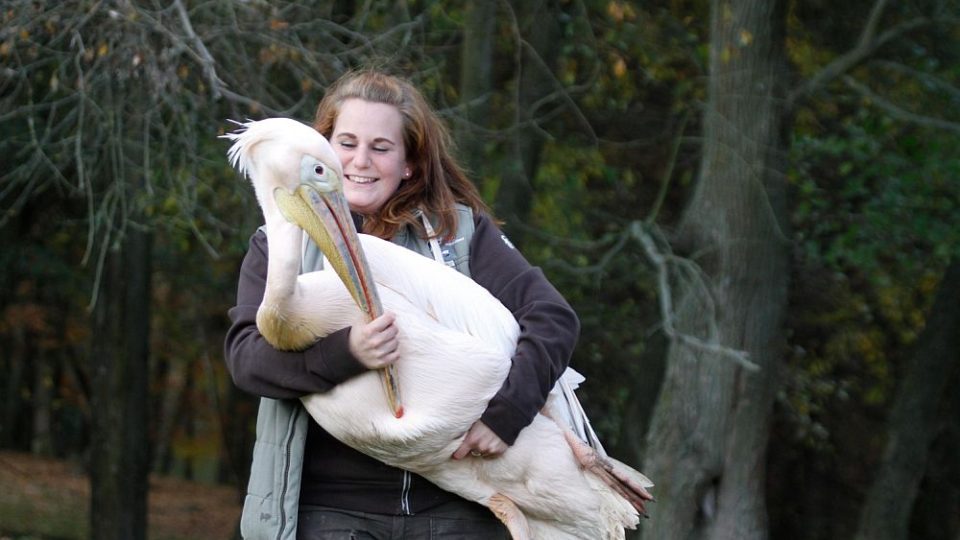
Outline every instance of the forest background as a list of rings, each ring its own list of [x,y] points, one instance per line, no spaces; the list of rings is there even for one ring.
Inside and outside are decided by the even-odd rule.
[[[584,327],[572,364],[588,377],[579,394],[610,452],[654,478],[658,501],[641,527],[643,538],[959,539],[960,528],[960,185],[960,4],[955,0],[684,0],[400,1],[1,1],[0,6],[0,415],[0,449],[67,460],[90,478],[89,524],[73,532],[97,538],[145,538],[148,472],[232,487],[238,501],[248,473],[257,400],[234,389],[222,360],[222,342],[248,237],[262,221],[250,185],[228,167],[222,135],[237,120],[284,116],[309,122],[325,86],[351,67],[377,65],[413,79],[452,128],[462,160],[514,241],[575,306]],[[0,512],[0,534],[47,534]]]

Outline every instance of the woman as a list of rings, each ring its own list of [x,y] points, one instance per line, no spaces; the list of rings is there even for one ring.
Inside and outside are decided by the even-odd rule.
[[[444,262],[470,276],[500,300],[520,322],[521,332],[508,377],[479,420],[474,423],[451,459],[494,459],[505,451],[536,415],[568,362],[580,328],[575,313],[539,270],[529,265],[497,227],[477,191],[450,154],[448,131],[410,82],[373,70],[347,73],[329,89],[319,105],[314,127],[330,140],[343,165],[345,194],[362,232],[384,238]],[[325,392],[354,376],[398,362],[396,317],[389,312],[370,322],[337,331],[300,353],[276,351],[260,337],[254,318],[264,293],[268,247],[264,231],[254,233],[240,272],[237,305],[229,311],[232,323],[225,342],[227,365],[239,388],[262,396],[257,428],[258,438],[241,525],[245,538],[508,538],[506,530],[486,508],[442,490],[416,475],[382,464],[340,443],[307,417],[297,398],[309,393]]]

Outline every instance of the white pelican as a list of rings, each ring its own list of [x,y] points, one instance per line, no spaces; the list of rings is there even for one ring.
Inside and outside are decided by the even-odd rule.
[[[235,142],[227,153],[232,164],[251,179],[265,219],[269,247],[266,291],[256,319],[259,331],[275,348],[298,351],[334,331],[370,318],[379,311],[377,290],[385,308],[397,314],[401,359],[386,380],[386,391],[373,371],[351,379],[326,393],[301,398],[307,411],[325,430],[344,443],[387,464],[417,473],[444,489],[488,507],[505,524],[514,539],[624,538],[624,528],[635,528],[652,484],[642,474],[594,449],[572,433],[562,392],[553,392],[544,409],[499,458],[454,460],[450,457],[507,376],[519,329],[511,313],[482,287],[453,269],[386,241],[356,233],[341,186],[342,171],[339,160],[327,140],[310,127],[292,120],[277,118],[241,124],[240,130],[224,136]],[[324,270],[299,275],[304,230],[317,243],[329,261]],[[398,406],[397,386],[402,390],[402,408]],[[567,387],[566,398],[575,400]]]

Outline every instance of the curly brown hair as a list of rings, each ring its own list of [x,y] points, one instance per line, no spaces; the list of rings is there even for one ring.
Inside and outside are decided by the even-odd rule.
[[[373,68],[347,72],[329,87],[318,106],[313,127],[326,137],[330,138],[342,104],[348,99],[357,98],[371,102],[393,105],[400,111],[403,121],[403,140],[408,160],[411,165],[411,176],[403,182],[391,198],[373,215],[365,216],[363,232],[389,240],[405,225],[412,225],[422,236],[426,236],[417,214],[418,208],[438,219],[435,236],[448,240],[457,231],[457,214],[454,204],[460,203],[470,207],[475,212],[491,213],[478,191],[451,154],[452,142],[448,129],[428,104],[419,90],[408,81]]]

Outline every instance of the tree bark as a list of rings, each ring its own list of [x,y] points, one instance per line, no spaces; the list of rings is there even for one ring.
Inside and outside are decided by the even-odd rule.
[[[688,287],[677,300],[676,330],[746,353],[759,370],[751,371],[713,351],[677,342],[671,346],[665,380],[651,425],[645,471],[658,485],[651,520],[643,525],[646,539],[762,539],[769,536],[764,496],[766,446],[783,347],[789,271],[788,228],[783,127],[785,4],[782,0],[711,1],[710,73],[704,123],[704,144],[698,184],[681,225],[679,237],[703,268],[711,294],[707,297]]]
[[[35,454],[43,456],[51,456],[53,452],[52,425],[53,389],[54,368],[50,358],[52,352],[40,349],[34,358],[35,368],[33,391],[33,427],[31,441],[31,451]]]
[[[469,169],[474,181],[481,181],[486,172],[483,166],[486,160],[485,146],[489,139],[482,134],[482,128],[490,127],[486,124],[490,116],[493,85],[492,77],[494,36],[496,17],[496,3],[484,0],[471,0],[465,7],[464,39],[462,48],[460,70],[460,100],[465,109],[462,117],[457,119],[456,130],[456,138],[461,160]]]
[[[184,406],[186,381],[189,376],[187,362],[171,362],[164,370],[162,374],[156,372],[154,380],[161,381],[164,392],[153,409],[156,438],[153,447],[152,465],[151,470],[163,474],[170,474],[173,457],[172,452],[174,435]]]
[[[148,421],[148,350],[152,234],[129,226],[120,245],[108,254],[99,299],[94,311],[93,322],[94,327],[91,364],[92,408],[91,445],[91,534],[98,540],[134,540],[146,538],[147,498],[149,462]]]
[[[3,367],[6,375],[2,416],[3,423],[0,427],[0,445],[7,448],[13,448],[20,447],[22,442],[18,437],[19,427],[23,425],[21,421],[22,399],[22,387],[24,382],[28,351],[24,328],[14,328],[11,333],[11,342],[7,350]]]
[[[952,374],[957,368],[958,351],[960,347],[960,262],[956,259],[946,270],[923,331],[918,338],[911,355],[910,363],[893,404],[888,421],[886,445],[879,471],[869,491],[861,513],[856,540],[899,540],[908,538],[911,514],[927,465],[930,447],[941,423],[941,416],[937,413]]]

